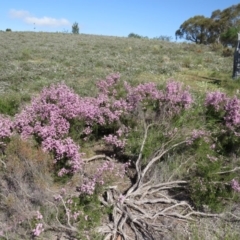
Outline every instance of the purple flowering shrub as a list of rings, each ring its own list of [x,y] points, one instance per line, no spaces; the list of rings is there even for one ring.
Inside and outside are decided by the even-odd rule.
[[[154,83],[147,83],[132,87],[125,82],[121,90],[120,74],[113,74],[97,83],[98,93],[96,97],[80,97],[64,84],[53,85],[43,89],[39,96],[32,99],[31,104],[26,106],[18,115],[17,113],[10,128],[5,128],[5,124],[11,124],[6,120],[2,120],[2,138],[9,134],[12,128],[25,139],[32,137],[39,143],[43,150],[53,153],[55,160],[54,164],[60,164],[58,175],[62,176],[69,173],[72,174],[82,169],[82,153],[79,152],[80,148],[79,143],[75,142],[71,136],[75,129],[74,125],[78,127],[78,139],[88,140],[93,136],[101,137],[106,144],[113,146],[115,150],[123,150],[127,143],[127,139],[132,127],[136,126],[139,120],[135,115],[136,111],[144,111],[149,108],[155,115],[167,115],[171,116],[179,114],[181,110],[189,108],[193,100],[188,90],[184,90],[181,84],[173,81],[168,82],[165,90],[159,90]]]
[[[239,150],[237,146],[239,142],[240,130],[240,100],[236,96],[232,97],[227,97],[225,93],[217,92],[211,92],[207,94],[205,101],[206,111],[206,119],[209,127],[212,132],[212,137],[219,140],[214,145],[219,146],[218,150],[225,153],[236,154]]]
[[[68,173],[74,173],[81,169],[82,162],[80,153],[79,152],[79,146],[70,138],[68,136],[70,125],[69,120],[77,116],[79,110],[80,98],[76,94],[65,85],[61,84],[56,86],[52,86],[44,89],[39,96],[34,98],[29,106],[26,106],[20,113],[15,116],[14,123],[14,127],[18,133],[20,133],[23,138],[34,137],[37,142],[42,146],[44,150],[50,151],[54,154],[56,163],[61,159],[65,159],[67,163],[67,170],[64,166],[57,174],[62,175]]]
[[[220,123],[233,131],[236,131],[236,134],[238,134],[237,132],[239,128],[240,124],[240,100],[235,96],[231,98],[232,97],[227,97],[225,93],[217,92],[212,92],[207,94],[205,101],[206,111],[207,109],[207,115],[214,115],[215,118],[218,118],[219,123]],[[210,117],[212,116],[207,116]]]
[[[73,174],[82,170],[83,166],[82,154],[80,151],[80,146],[83,141],[90,141],[93,137],[96,139],[102,139],[106,145],[112,146],[115,151],[123,151],[128,141],[128,136],[140,121],[136,113],[149,111],[153,115],[158,116],[155,121],[159,121],[167,116],[170,118],[189,108],[193,100],[188,90],[184,89],[181,84],[173,81],[169,81],[165,89],[159,90],[154,83],[146,83],[133,87],[126,83],[121,83],[119,74],[113,74],[97,82],[97,86],[98,92],[96,97],[81,97],[64,84],[53,85],[43,89],[39,96],[32,99],[31,103],[24,108],[20,113],[15,116],[13,123],[13,128],[25,139],[30,137],[35,139],[44,151],[51,152],[54,156],[54,163],[60,177],[67,174]],[[89,184],[95,186],[99,178],[91,177],[95,180],[89,180]]]
[[[7,139],[8,141],[10,137],[13,133],[13,123],[9,117],[6,117],[2,115],[0,115],[0,147],[4,147],[5,146]]]
[[[119,74],[113,74],[96,83],[98,91],[95,97],[82,97],[77,94],[65,84],[52,85],[46,88],[16,115],[12,120],[4,116],[0,116],[0,147],[5,146],[11,138],[14,133],[18,133],[24,140],[31,139],[45,154],[50,153],[52,163],[50,171],[56,171],[60,179],[70,176],[80,176],[73,192],[68,194],[65,188],[51,199],[53,192],[47,196],[49,202],[56,208],[59,213],[58,224],[67,224],[70,229],[74,229],[83,222],[83,229],[91,229],[95,217],[92,206],[98,206],[97,211],[100,211],[100,203],[98,197],[98,191],[104,191],[106,185],[110,184],[112,179],[123,179],[131,163],[117,162],[107,156],[99,155],[98,165],[94,163],[89,171],[87,167],[89,159],[84,159],[83,146],[86,141],[94,144],[99,141],[111,156],[117,159],[125,154],[132,161],[130,166],[134,166],[136,157],[141,151],[142,159],[139,166],[143,169],[161,149],[170,149],[166,155],[162,155],[160,161],[174,161],[181,156],[194,162],[186,163],[187,174],[183,178],[188,181],[188,193],[195,206],[201,207],[204,203],[216,210],[222,200],[233,196],[233,191],[240,192],[237,171],[231,171],[232,167],[238,164],[238,156],[240,117],[240,100],[236,97],[231,98],[220,92],[207,93],[203,111],[191,107],[194,103],[193,98],[188,89],[180,83],[170,80],[161,90],[155,83],[146,83],[132,86],[126,82],[121,82]],[[44,233],[49,226],[44,221],[48,218],[38,211],[33,217],[32,233],[33,237],[37,237]],[[31,163],[31,157],[26,157],[17,149],[17,153],[21,158],[22,169],[29,165],[25,158]],[[26,181],[23,185],[19,187],[19,192],[28,183],[22,171],[19,180]],[[120,193],[118,203],[124,203],[126,195]],[[146,128],[148,135],[141,149],[142,140],[145,136]],[[162,171],[156,163],[154,171]],[[201,123],[195,126],[195,122],[201,119]],[[9,194],[3,185],[4,194]],[[24,221],[28,221],[31,217],[26,217]],[[31,171],[35,174],[34,170],[31,165]],[[38,157],[34,156],[34,163]],[[27,192],[31,196],[35,194]],[[38,161],[38,170],[40,166]]]
[[[193,102],[193,99],[191,95],[188,90],[184,89],[181,83],[170,80],[167,84],[165,90],[159,90],[156,85],[157,84],[151,83],[140,84],[136,87],[132,87],[127,83],[125,83],[125,87],[128,93],[127,96],[127,101],[129,104],[130,110],[136,109],[140,102],[142,105],[142,107],[147,107],[151,105],[155,108],[152,108],[157,111],[161,111],[163,108],[166,114],[166,112],[172,115],[180,114],[181,110],[189,108]]]

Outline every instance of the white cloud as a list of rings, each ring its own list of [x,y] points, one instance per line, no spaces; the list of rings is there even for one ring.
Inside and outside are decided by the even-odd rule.
[[[33,16],[27,11],[19,10],[11,9],[13,10],[10,10],[9,14],[11,18],[17,18],[22,20],[28,24],[34,24],[37,26],[43,26],[54,27],[67,26],[71,24],[68,20],[63,18],[59,19],[48,17],[45,16],[40,18]]]
[[[28,17],[24,18],[24,21],[29,24],[33,24],[35,23],[36,25],[43,26],[55,26],[53,27],[64,26],[68,25],[71,23],[67,20],[62,18],[63,19],[58,19],[47,17],[38,18],[36,17]]]
[[[27,11],[19,10],[11,9],[9,12],[10,17],[15,18],[19,18],[23,19],[31,14]]]

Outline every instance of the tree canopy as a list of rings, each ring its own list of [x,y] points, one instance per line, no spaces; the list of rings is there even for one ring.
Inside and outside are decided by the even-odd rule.
[[[75,34],[79,34],[79,27],[77,22],[75,22],[72,26],[72,33]]]
[[[224,45],[231,45],[233,46],[236,42],[237,38],[237,34],[240,30],[240,3],[227,8],[223,10],[217,10],[213,11],[210,18],[202,15],[198,15],[190,18],[182,23],[178,30],[175,33],[176,38],[183,38],[189,41],[194,42],[198,44],[207,44],[216,42],[220,42]]]

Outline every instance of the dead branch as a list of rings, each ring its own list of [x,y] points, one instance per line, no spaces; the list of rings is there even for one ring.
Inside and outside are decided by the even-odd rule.
[[[197,216],[205,217],[224,218],[226,214],[214,214],[195,211],[193,207],[185,200],[176,200],[167,192],[170,190],[174,190],[178,188],[184,188],[188,183],[187,181],[177,180],[178,181],[158,182],[151,178],[147,177],[147,173],[152,169],[157,161],[161,161],[164,155],[176,148],[186,143],[186,140],[182,141],[176,142],[177,136],[175,135],[166,143],[161,146],[149,160],[146,166],[142,169],[141,163],[143,151],[147,140],[149,128],[154,125],[146,125],[145,123],[144,128],[145,131],[140,150],[135,166],[136,170],[136,181],[124,194],[119,192],[116,188],[111,187],[106,190],[106,198],[101,198],[101,202],[106,206],[110,206],[113,208],[111,216],[111,220],[109,224],[98,228],[98,232],[105,234],[106,239],[116,240],[119,235],[123,240],[142,239],[151,240],[156,239],[160,239],[163,233],[169,233],[168,226],[162,222],[166,219],[171,219],[178,222],[178,224],[185,224],[189,221],[195,221]],[[240,217],[231,215],[231,216],[238,220]]]
[[[2,160],[0,158],[0,162],[4,165],[5,170],[6,168],[6,163]]]
[[[226,171],[225,171],[214,173],[217,174],[224,174],[238,171],[240,170],[240,167],[234,167],[236,168]]]
[[[83,158],[83,162],[86,163],[97,160],[107,159],[106,160],[114,162],[113,161],[115,160],[105,155],[96,155],[90,158],[84,159]]]

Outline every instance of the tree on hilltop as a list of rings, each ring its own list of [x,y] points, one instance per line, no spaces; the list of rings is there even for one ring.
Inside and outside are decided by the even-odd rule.
[[[210,18],[198,15],[190,18],[182,23],[179,28],[175,33],[176,38],[183,38],[189,41],[194,42],[198,44],[208,44],[216,42],[220,42],[224,45],[234,45],[237,38],[237,34],[239,30],[240,20],[240,3],[227,8],[223,10],[217,10],[213,11]]]
[[[194,42],[198,44],[207,43],[211,41],[212,37],[210,30],[210,28],[212,25],[213,21],[209,18],[205,18],[204,16],[200,15],[193,17],[185,21],[175,33],[176,37],[183,38],[187,39],[186,40]]]
[[[75,34],[79,34],[79,27],[77,22],[75,22],[72,26],[72,33]]]

